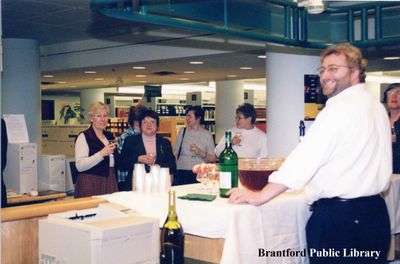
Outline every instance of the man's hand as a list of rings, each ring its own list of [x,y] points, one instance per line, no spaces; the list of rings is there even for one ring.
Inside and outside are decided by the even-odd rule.
[[[261,196],[261,192],[259,191],[251,191],[246,189],[232,188],[227,194],[229,197],[229,203],[234,204],[250,204],[255,205],[257,206],[262,204]]]

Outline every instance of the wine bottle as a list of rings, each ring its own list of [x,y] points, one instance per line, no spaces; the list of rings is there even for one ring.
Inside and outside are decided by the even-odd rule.
[[[162,228],[161,235],[161,241],[160,264],[179,264],[184,263],[184,232],[181,224],[178,220],[176,210],[175,191],[170,189],[169,194],[169,207],[168,216]]]
[[[232,135],[230,131],[226,131],[225,134],[226,144],[225,148],[219,157],[219,164],[220,186],[219,190],[220,194],[220,197],[227,198],[227,193],[230,189],[238,186],[238,157],[236,153],[232,148],[231,139],[232,141]]]
[[[305,125],[303,120],[300,120],[299,131],[299,142],[302,140],[305,135]]]

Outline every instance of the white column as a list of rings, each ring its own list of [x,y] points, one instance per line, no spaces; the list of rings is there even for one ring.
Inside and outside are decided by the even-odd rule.
[[[319,65],[319,56],[299,55],[271,52],[267,52],[266,68],[267,74],[267,131],[268,153],[269,157],[283,156],[287,156],[294,148],[298,144],[299,130],[299,121],[304,119],[304,74],[314,74]],[[308,128],[312,122],[305,122]]]
[[[216,125],[216,144],[219,140],[224,134],[225,130],[232,128],[235,124],[236,109],[239,105],[244,103],[244,94],[243,81],[220,81],[216,82],[216,109],[215,113]]]
[[[88,109],[91,104],[97,101],[102,102],[104,102],[104,90],[102,89],[82,89],[80,93],[80,104],[81,106],[84,110],[84,114],[85,118],[82,123],[90,123],[90,121],[87,114]],[[114,111],[114,109],[110,109],[110,113]]]
[[[38,153],[40,153],[41,147],[41,102],[40,79],[39,46],[37,40],[25,39],[3,39],[3,62],[2,85],[1,108],[3,114],[24,114],[27,126],[30,141],[38,144]]]

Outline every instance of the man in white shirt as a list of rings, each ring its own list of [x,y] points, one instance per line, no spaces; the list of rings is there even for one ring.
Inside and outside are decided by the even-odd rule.
[[[266,133],[261,130],[255,126],[255,122],[257,117],[256,112],[254,106],[248,103],[244,103],[236,109],[236,115],[235,120],[236,126],[229,130],[232,132],[232,146],[234,150],[237,154],[239,158],[267,157],[267,144]],[[223,136],[216,147],[215,150],[217,157],[221,154],[225,147],[225,136]]]
[[[341,44],[326,48],[321,55],[321,66],[318,70],[324,94],[328,97],[326,107],[321,111],[303,139],[287,158],[279,170],[271,175],[269,179],[270,183],[260,192],[237,189],[228,192],[230,203],[247,203],[258,205],[265,203],[287,190],[298,190],[304,187],[306,198],[313,212],[307,224],[306,233],[310,263],[385,263],[390,241],[390,223],[385,203],[379,194],[389,186],[392,171],[391,162],[391,142],[389,121],[384,107],[367,93],[364,86],[366,62],[358,49],[348,44]],[[354,252],[361,253],[355,256]]]

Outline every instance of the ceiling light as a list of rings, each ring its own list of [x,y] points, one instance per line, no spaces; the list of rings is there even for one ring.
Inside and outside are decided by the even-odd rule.
[[[308,13],[311,14],[319,14],[323,12],[325,8],[323,2],[323,0],[297,0],[294,2],[298,2],[298,6],[300,7],[304,7],[306,8]]]
[[[195,65],[200,65],[205,63],[201,61],[192,61],[188,63]]]
[[[148,76],[146,75],[135,75],[135,77],[139,78],[143,78]]]
[[[261,55],[257,56],[257,58],[264,59],[266,59],[266,55]]]
[[[96,71],[86,71],[83,73],[88,74],[96,74]]]
[[[400,60],[400,57],[384,57],[384,60]]]
[[[44,78],[52,78],[55,76],[53,75],[47,74],[42,76]]]
[[[142,87],[119,87],[118,92],[123,93],[136,93],[143,94],[144,92],[144,88]]]
[[[66,84],[68,82],[64,81],[59,81],[56,83],[61,84]]]
[[[143,70],[147,68],[143,66],[135,66],[131,68],[138,70]]]
[[[240,67],[241,70],[250,70],[254,68],[251,67]]]
[[[196,72],[192,71],[184,71],[185,74],[194,74]]]

